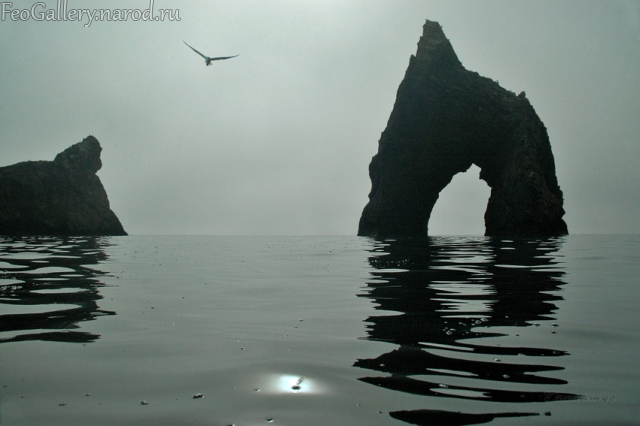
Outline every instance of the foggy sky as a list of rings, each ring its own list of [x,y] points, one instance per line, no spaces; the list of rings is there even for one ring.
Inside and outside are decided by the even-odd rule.
[[[495,80],[512,92],[524,91],[549,132],[570,233],[640,233],[640,174],[637,169],[640,156],[640,1],[555,1],[349,0],[231,0],[197,1],[155,0],[153,9],[178,9],[180,21],[142,22],[49,21],[0,21],[0,167],[28,160],[52,160],[58,152],[92,134],[101,142],[103,168],[98,172],[114,211],[130,234],[271,234],[292,235],[339,234],[354,235],[371,186],[367,168],[394,104],[396,93],[427,19],[440,22],[465,68]],[[456,176],[437,201],[429,226],[431,234],[484,234],[483,215],[490,192],[475,168]],[[149,0],[105,1],[67,0],[67,8],[149,9]],[[183,40],[209,56],[241,55],[206,67],[203,60],[183,44]],[[30,8],[37,1],[14,1],[13,9]],[[56,8],[56,1],[47,0],[47,8]]]

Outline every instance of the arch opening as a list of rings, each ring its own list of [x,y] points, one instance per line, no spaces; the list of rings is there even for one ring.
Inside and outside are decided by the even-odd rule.
[[[451,181],[440,193],[431,213],[428,225],[429,235],[485,235],[484,215],[490,195],[491,189],[484,180],[479,179],[480,169],[474,163],[466,172],[456,174]]]

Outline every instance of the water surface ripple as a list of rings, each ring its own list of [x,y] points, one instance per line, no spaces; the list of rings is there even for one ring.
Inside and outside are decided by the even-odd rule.
[[[75,331],[81,322],[93,320],[97,317],[116,313],[100,309],[96,302],[102,298],[98,289],[104,285],[100,280],[103,273],[96,268],[96,264],[108,258],[104,251],[105,241],[97,238],[24,237],[1,237],[0,242],[0,343],[36,340],[84,343],[95,341],[100,335],[85,332]]]
[[[558,371],[563,370],[556,359],[570,355],[560,345],[540,347],[518,341],[521,331],[529,327],[558,326],[553,321],[564,273],[558,266],[556,253],[561,243],[559,239],[527,240],[504,240],[481,237],[473,238],[443,238],[378,241],[370,252],[369,263],[374,269],[362,297],[371,299],[380,313],[367,319],[367,339],[393,343],[396,348],[375,358],[357,360],[353,365],[374,372],[359,379],[364,382],[396,391],[431,397],[510,403],[522,403],[577,399],[581,396],[561,391],[567,382]],[[469,424],[484,423],[498,417],[517,417],[541,414],[535,412],[469,413],[428,409],[390,412],[392,417],[414,424]]]
[[[30,237],[0,239],[0,424],[13,426],[138,425],[328,425],[496,425],[639,424],[637,304],[640,236],[573,236],[527,240],[459,236],[380,241],[366,237],[230,236],[138,236],[87,238]]]

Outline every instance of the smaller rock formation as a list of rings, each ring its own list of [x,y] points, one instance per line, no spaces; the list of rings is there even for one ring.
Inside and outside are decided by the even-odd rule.
[[[111,209],[105,189],[96,173],[101,167],[100,153],[102,149],[97,139],[91,135],[82,141],[70,147],[57,155],[53,161],[27,161],[0,168],[0,235],[127,235],[119,220]]]

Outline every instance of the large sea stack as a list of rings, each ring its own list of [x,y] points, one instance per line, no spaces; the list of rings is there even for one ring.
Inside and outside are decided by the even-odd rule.
[[[127,235],[119,220],[110,208],[106,192],[96,173],[101,167],[100,153],[102,149],[97,139],[91,135],[82,141],[70,147],[57,155],[53,161],[27,161],[0,168],[0,235]]]
[[[441,190],[449,184],[455,174],[467,171],[473,163],[481,169],[480,177],[492,188],[485,216],[485,236],[545,236],[568,234],[564,220],[563,197],[556,178],[554,160],[546,128],[523,92],[518,95],[503,88],[496,82],[464,68],[438,22],[426,21],[416,55],[411,57],[405,76],[399,87],[394,108],[379,142],[378,152],[373,158],[369,167],[372,189],[360,220],[358,235],[382,237],[427,236],[429,218]]]

